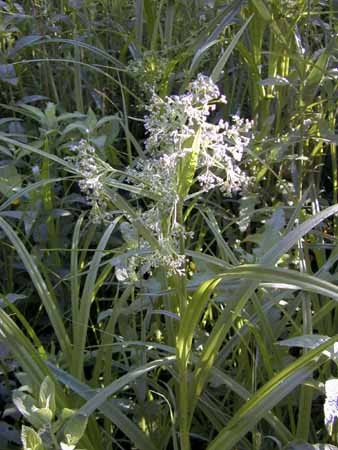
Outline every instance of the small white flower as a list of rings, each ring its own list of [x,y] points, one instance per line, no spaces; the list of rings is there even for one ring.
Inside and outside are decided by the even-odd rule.
[[[73,162],[76,168],[83,178],[79,182],[80,190],[84,193],[88,202],[92,207],[92,218],[95,222],[99,222],[105,218],[109,218],[110,214],[106,211],[107,205],[107,196],[104,187],[103,179],[107,170],[103,162],[96,155],[95,148],[86,140],[82,139],[78,144],[72,144],[70,148],[75,155],[67,158],[67,160]]]
[[[335,423],[338,419],[338,379],[331,379],[326,381],[325,385],[325,389],[326,399],[324,405],[325,425],[330,436],[332,435]]]
[[[40,169],[38,165],[34,165],[33,167],[32,165],[32,174],[35,176],[39,176],[40,174]]]

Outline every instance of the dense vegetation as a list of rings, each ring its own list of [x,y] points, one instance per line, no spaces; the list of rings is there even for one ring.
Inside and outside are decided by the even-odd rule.
[[[338,325],[337,240],[338,186],[336,125],[338,90],[338,2],[334,0],[7,0],[0,2],[0,363],[0,450],[28,449],[145,450],[332,450],[338,447]]]

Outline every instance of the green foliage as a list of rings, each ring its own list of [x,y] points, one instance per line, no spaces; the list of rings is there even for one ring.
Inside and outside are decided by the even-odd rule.
[[[35,429],[25,426],[22,427],[22,432],[21,436],[24,447],[24,450],[43,450],[51,448],[66,450],[74,450],[84,434],[88,423],[88,417],[70,410],[65,409],[60,412],[56,410],[55,397],[55,388],[54,383],[48,375],[43,381],[41,385],[37,401],[30,395],[20,390],[13,391],[13,400],[16,407],[25,418]]]
[[[338,231],[337,110],[337,1],[273,0],[228,1],[212,0],[73,0],[47,1],[0,1],[0,397],[4,399],[0,427],[0,450],[111,450],[118,448],[148,450],[332,450],[337,448],[337,331],[338,327],[337,248]]]

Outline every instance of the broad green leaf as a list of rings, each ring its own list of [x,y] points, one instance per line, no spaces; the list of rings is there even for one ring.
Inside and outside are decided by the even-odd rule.
[[[274,244],[278,243],[280,239],[281,230],[285,225],[285,216],[283,208],[277,208],[270,219],[266,221],[263,232],[253,236],[257,236],[257,240],[254,241],[258,244],[258,248],[254,249],[254,252],[258,257],[262,257],[266,252],[272,248]],[[251,241],[252,236],[248,237]]]
[[[15,68],[13,64],[0,64],[0,81],[15,86],[19,83],[19,79],[16,75],[16,73]]]
[[[55,396],[55,387],[54,383],[48,375],[43,381],[41,385],[39,396],[39,401],[40,407],[44,408],[48,408],[52,413],[54,417],[56,411]]]
[[[41,36],[39,35],[25,35],[27,36],[20,37],[15,43],[15,45],[13,49],[11,49],[11,54],[13,57],[16,53],[17,52],[23,48],[32,44],[35,42],[39,41],[41,38]]]
[[[329,339],[329,336],[320,335],[316,334],[308,335],[299,336],[283,340],[276,342],[276,345],[279,345],[289,347],[294,347],[309,348],[311,349],[316,347]],[[324,354],[338,365],[338,343],[335,343],[332,347],[328,348],[324,353]]]
[[[12,164],[0,165],[0,193],[6,197],[10,197],[13,193],[18,191],[21,187],[22,183],[22,178],[18,173],[16,167]]]
[[[52,415],[52,411],[46,408],[36,408],[34,399],[30,395],[16,389],[13,394],[13,402],[17,408],[21,413],[36,429],[40,429],[47,425],[51,424]]]
[[[293,337],[288,339],[282,340],[276,342],[276,345],[291,347],[314,348],[323,343],[327,341],[330,338],[327,336],[315,334],[314,334],[312,335],[305,335]]]
[[[62,133],[64,136],[69,133],[74,131],[78,131],[80,132],[86,137],[89,135],[90,131],[86,124],[83,122],[76,122],[70,124],[64,129]]]
[[[317,59],[317,60],[313,62],[313,66],[305,81],[305,84],[307,87],[312,86],[318,86],[323,78],[325,74],[330,56],[332,52],[336,47],[336,39],[334,36],[330,41],[325,49],[321,53]]]
[[[88,417],[81,414],[76,413],[70,417],[65,424],[62,430],[67,444],[70,445],[75,445],[79,442],[83,435],[86,429],[88,421]]]
[[[22,429],[21,437],[23,445],[23,450],[45,450],[40,437],[37,433],[36,431],[31,428],[24,425],[23,424]]]

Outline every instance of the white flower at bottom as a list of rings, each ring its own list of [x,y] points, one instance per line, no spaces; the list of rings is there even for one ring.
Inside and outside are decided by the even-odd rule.
[[[324,405],[324,409],[325,425],[330,436],[333,434],[335,422],[337,421],[338,417],[338,379],[331,379],[326,381],[325,385],[325,389],[326,399]]]

